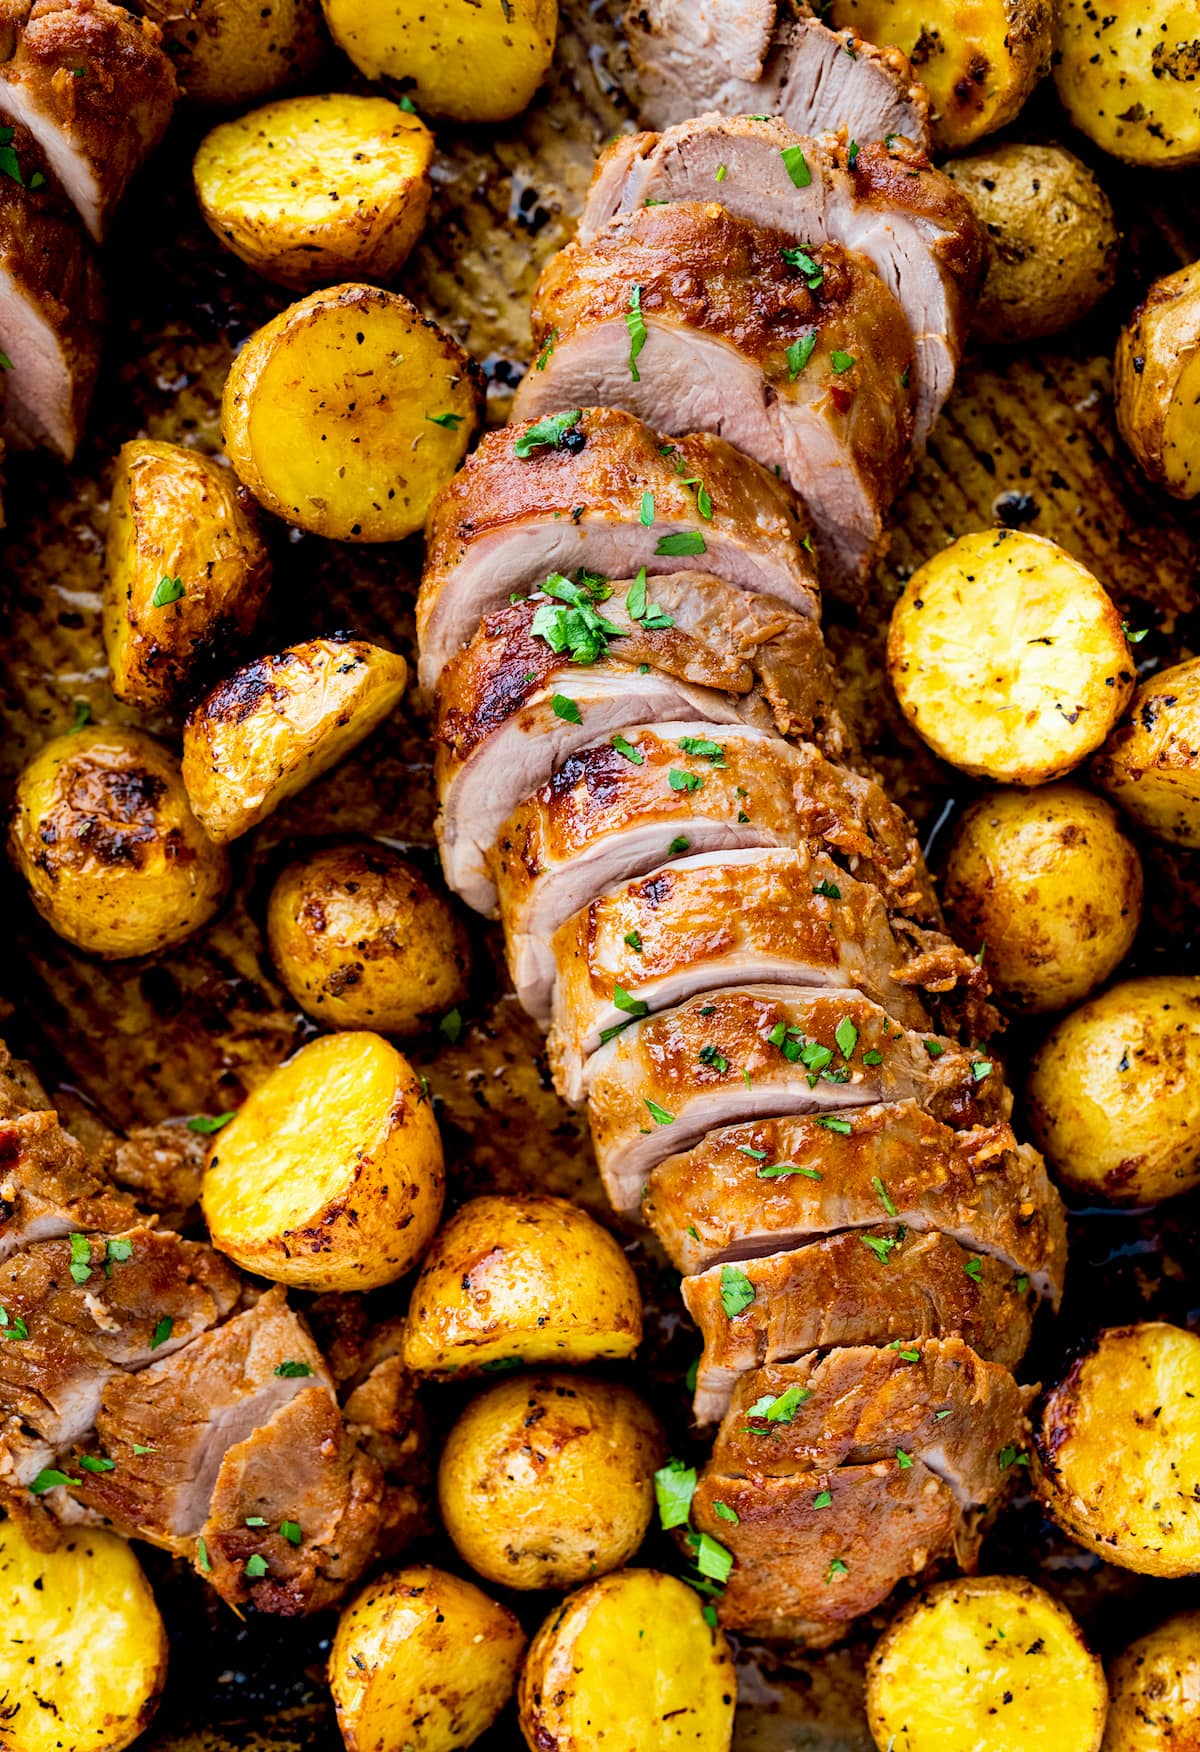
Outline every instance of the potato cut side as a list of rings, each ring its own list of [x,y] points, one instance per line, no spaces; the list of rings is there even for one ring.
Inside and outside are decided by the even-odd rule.
[[[1148,1575],[1180,1578],[1200,1571],[1200,1336],[1160,1321],[1105,1330],[1045,1400],[1036,1436],[1033,1479],[1042,1504],[1067,1532],[1111,1563]]]
[[[11,1518],[0,1525],[0,1610],[3,1616],[3,1657],[0,1661],[0,1746],[9,1752],[121,1752],[137,1738],[153,1716],[166,1674],[168,1641],[151,1589],[128,1543],[113,1534],[97,1530],[69,1529],[53,1552],[34,1549]]]
[[[1038,785],[1069,772],[1102,743],[1134,689],[1134,668],[1118,612],[1100,583],[1073,557],[1046,538],[1002,529],[964,536],[916,571],[896,604],[889,633],[888,665],[899,702],[907,717],[936,754],[972,776],[1028,786]]]
[[[1089,0],[1059,0],[1054,40],[1054,77],[1058,94],[1075,126],[1104,150],[1128,162],[1149,167],[1190,164],[1200,159],[1200,109],[1195,98],[1200,68],[1200,47],[1195,0],[1125,0],[1118,6],[1097,7]]]
[[[315,293],[286,310],[251,337],[230,368],[222,401],[222,431],[227,454],[240,479],[268,510],[310,532],[338,540],[372,542],[399,540],[421,528],[434,495],[451,478],[480,422],[483,402],[478,369],[455,340],[402,296],[366,285],[348,284]]]
[[[273,1280],[315,1290],[366,1290],[393,1281],[414,1265],[435,1231],[443,1198],[444,1172],[440,1137],[428,1095],[406,1059],[379,1035],[360,1032],[320,1037],[271,1073],[215,1138],[204,1177],[203,1207],[214,1245],[246,1269]]]
[[[1148,477],[1178,498],[1189,499],[1200,493],[1200,265],[1200,261],[1156,281],[1119,336],[1114,368],[1115,406],[1119,431]]]
[[[868,1672],[867,1701],[870,1729],[880,1752],[1040,1752],[1098,1752],[1105,1725],[1107,1694],[1103,1670],[1070,1614],[1046,1593],[1024,1579],[992,1576],[945,1582],[922,1593],[893,1621],[874,1651]]]
[[[1200,1744],[1200,1610],[1178,1614],[1126,1649],[1109,1668],[1110,1706],[1103,1752],[1193,1752]]]
[[[1095,758],[1092,769],[1095,779],[1131,819],[1158,837],[1190,848],[1200,848],[1200,659],[1161,670],[1139,687],[1125,716]]]
[[[396,276],[421,232],[430,205],[433,135],[419,118],[383,97],[329,94],[279,101],[215,127],[203,140],[194,160],[193,175],[201,212],[216,236],[253,269],[283,285],[305,289],[355,276],[386,281]]]

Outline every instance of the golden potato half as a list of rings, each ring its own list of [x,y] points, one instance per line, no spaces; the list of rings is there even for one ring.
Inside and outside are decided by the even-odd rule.
[[[194,160],[193,175],[201,211],[212,232],[235,254],[266,278],[303,290],[352,276],[387,281],[397,274],[423,229],[431,194],[432,135],[419,118],[383,97],[328,94],[282,100],[216,126],[203,140]]]
[[[1062,1183],[1087,1197],[1117,1204],[1146,1205],[1200,1185],[1200,977],[1161,975],[1122,982],[1084,1004],[1057,1024],[1033,1058],[1027,1090],[1027,1114],[1034,1137]]]
[[[1200,1612],[1194,1611],[1173,1616],[1148,1635],[1133,1643],[1109,1668],[1110,1708],[1102,1752],[1194,1752],[1200,1745]]]
[[[519,1687],[521,1725],[529,1746],[564,1752],[596,1752],[597,1746],[631,1752],[727,1752],[732,1743],[736,1682],[730,1650],[721,1629],[706,1622],[701,1598],[678,1578],[649,1570],[628,1569],[602,1578],[573,1594],[547,1618],[531,1644]]]
[[[517,115],[528,106],[552,62],[558,26],[558,0],[496,0],[495,4],[481,5],[478,0],[439,0],[435,7],[422,0],[393,0],[386,8],[374,0],[323,0],[327,23],[336,43],[369,79],[393,81],[409,90],[418,110],[466,123],[498,121]]]
[[[1188,500],[1200,492],[1200,265],[1200,261],[1156,281],[1119,336],[1114,365],[1114,392],[1118,430],[1146,474],[1174,496]],[[1200,46],[1194,46],[1200,74]]]
[[[1064,1009],[1081,1001],[1113,972],[1130,949],[1140,922],[1143,892],[1142,864],[1114,809],[1102,799],[1068,782],[1032,791],[1002,790],[990,792],[966,810],[958,825],[946,865],[942,892],[955,936],[966,948],[983,953],[994,991],[1007,1008],[1033,1013]]]
[[[113,1534],[99,1530],[67,1529],[54,1551],[34,1549],[11,1518],[0,1525],[0,1612],[3,1616],[4,1657],[0,1664],[0,1743],[7,1752],[118,1752],[137,1739],[153,1716],[166,1675],[169,1645],[152,1592],[128,1543]]]
[[[329,1661],[330,1680],[339,1725],[348,1752],[454,1752],[473,1743],[490,1725],[513,1691],[526,1638],[513,1614],[468,1582],[431,1566],[413,1566],[384,1575],[361,1591],[341,1615]]]
[[[1199,30],[1196,0],[1122,0],[1120,5],[1100,7],[1087,0],[1058,0],[1054,34],[1054,79],[1060,99],[1075,126],[1102,149],[1129,162],[1150,167],[1188,164],[1200,159],[1200,108],[1196,101],[1196,85],[1200,70]]]
[[[389,715],[404,694],[408,668],[402,657],[360,640],[325,638],[308,641],[241,667],[209,693],[195,707],[184,725],[182,772],[190,803],[211,839],[222,844],[241,836],[351,751]]]
[[[1097,748],[1121,713],[1134,685],[1134,670],[1120,617],[1102,585],[1074,558],[1047,538],[1006,530],[992,530],[962,537],[914,572],[895,607],[889,632],[888,665],[899,702],[907,718],[939,757],[977,778],[1033,787],[1066,774]]]
[[[481,420],[483,404],[480,372],[456,341],[400,295],[367,285],[347,284],[317,292],[287,309],[251,337],[229,370],[222,401],[222,431],[227,454],[240,479],[268,510],[310,532],[338,540],[372,542],[399,540],[421,528],[434,495],[454,474]]]
[[[1126,715],[1094,759],[1092,773],[1097,781],[1130,818],[1161,839],[1200,849],[1200,658],[1158,672],[1138,688]]]
[[[319,0],[191,0],[140,0],[139,11],[163,27],[163,47],[170,56],[185,94],[194,104],[230,106],[251,102],[306,77],[317,65],[328,47]]]
[[[398,1034],[417,1033],[461,1002],[465,995],[470,950],[466,931],[444,895],[434,891],[415,864],[383,844],[368,841],[326,846],[288,867],[275,884],[267,910],[268,941],[276,967],[291,996],[313,1019],[335,1028],[367,1027]]]
[[[464,1561],[492,1583],[520,1589],[570,1587],[619,1567],[634,1555],[647,1533],[654,1507],[654,1473],[666,1459],[666,1440],[657,1419],[634,1391],[582,1375],[561,1373],[507,1378],[469,1403],[450,1432],[441,1456],[438,1479],[439,1504],[444,1525]]]
[[[214,1140],[204,1176],[202,1202],[213,1244],[244,1268],[272,1280],[313,1290],[366,1290],[394,1281],[414,1266],[436,1229],[445,1188],[442,1147],[429,1096],[405,1058],[378,1035],[362,1032],[324,1036],[310,1043],[266,1077]]]
[[[162,744],[140,731],[122,727],[92,726],[54,738],[29,762],[18,777],[9,835],[10,856],[28,885],[34,906],[61,938],[100,957],[115,959],[153,954],[181,942],[213,917],[224,895],[229,874],[225,853],[207,838],[190,807],[178,769]]]
[[[1159,1321],[1105,1330],[1045,1399],[1036,1432],[1032,1479],[1041,1503],[1068,1533],[1110,1563],[1148,1575],[1178,1578],[1200,1572],[1200,1335]]]
[[[1002,1752],[1100,1752],[1108,1700],[1103,1670],[1071,1615],[1044,1591],[1022,1578],[990,1576],[948,1581],[926,1590],[898,1615],[875,1648],[868,1671],[867,1699],[870,1728],[879,1752]]]
[[[635,1352],[642,1335],[642,1303],[636,1275],[616,1240],[584,1210],[564,1199],[547,1196],[509,1197],[486,1195],[467,1202],[442,1227],[412,1292],[403,1347],[406,1366],[421,1373],[471,1373],[501,1364],[585,1363],[600,1358],[625,1358]]]

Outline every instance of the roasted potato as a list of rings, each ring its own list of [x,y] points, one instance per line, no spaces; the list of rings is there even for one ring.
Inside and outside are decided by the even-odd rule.
[[[421,528],[434,495],[452,477],[481,421],[483,402],[480,372],[456,341],[400,295],[367,285],[347,284],[309,295],[253,334],[229,370],[222,401],[223,442],[238,477],[267,509],[310,532],[339,540],[373,542],[399,540]]]
[[[1101,584],[1075,559],[1047,538],[1001,529],[963,536],[912,575],[894,609],[888,639],[888,665],[901,709],[939,757],[977,778],[1035,787],[1070,771],[1100,745],[1123,709],[1134,687],[1134,667],[1119,615]]]
[[[1022,1577],[987,1576],[949,1580],[925,1590],[898,1615],[875,1648],[868,1668],[867,1701],[870,1728],[879,1752],[1040,1752],[1100,1752],[1108,1701],[1103,1670],[1071,1615],[1049,1595]]]
[[[1143,1206],[1200,1185],[1200,977],[1161,975],[1126,981],[1095,997],[1059,1022],[1033,1058],[1027,1090],[1027,1117],[1035,1138],[1059,1179],[1068,1187],[1091,1200]]]
[[[160,743],[138,730],[113,726],[90,726],[55,738],[39,751],[18,776],[9,835],[10,856],[28,885],[34,905],[60,937],[106,960],[148,955],[178,944],[207,922],[219,908],[228,884],[227,856],[205,836],[189,805],[178,767]]]
[[[168,1643],[154,1597],[130,1546],[111,1532],[67,1529],[55,1550],[37,1550],[24,1539],[16,1520],[0,1523],[0,1609],[3,1613],[5,1654],[0,1663],[0,1744],[6,1752],[119,1752],[139,1736],[154,1714],[166,1674]]]
[[[992,790],[964,811],[947,859],[942,892],[955,935],[964,946],[983,955],[993,989],[1007,1008],[1033,1013],[1064,1009],[1079,1002],[1112,973],[1130,949],[1140,921],[1143,891],[1142,863],[1111,805],[1067,781],[1033,791]]]
[[[654,1506],[654,1474],[667,1458],[661,1425],[646,1405],[632,1390],[581,1375],[561,1374],[519,1375],[497,1384],[470,1402],[447,1437],[439,1465],[438,1499],[444,1525],[464,1561],[491,1583],[520,1589],[567,1588],[619,1567],[634,1555],[647,1533]]]
[[[432,135],[418,117],[380,96],[328,94],[282,100],[217,126],[203,140],[194,160],[193,175],[201,212],[212,231],[233,253],[268,279],[302,290],[356,276],[384,282],[396,276],[422,231],[431,198]]]
[[[246,104],[299,81],[313,71],[329,46],[317,0],[185,0],[141,0],[137,9],[163,28],[163,46],[171,58],[186,96],[195,104],[221,106]]]
[[[594,1752],[598,1745],[621,1752],[729,1752],[737,1687],[730,1649],[720,1628],[706,1621],[702,1599],[678,1578],[649,1570],[627,1569],[600,1579],[574,1593],[550,1614],[533,1640],[521,1677],[519,1695],[522,1730],[530,1748],[555,1748],[555,1752]]]
[[[432,888],[415,864],[379,841],[331,844],[290,865],[278,879],[270,897],[267,916],[268,941],[278,974],[294,999],[315,1020],[333,1028],[373,1028],[388,1034],[416,1034],[465,998],[470,948],[464,927],[443,895]]]
[[[410,1299],[404,1345],[406,1366],[421,1373],[472,1373],[517,1362],[573,1364],[632,1355],[642,1337],[642,1306],[636,1275],[616,1240],[585,1211],[564,1199],[548,1196],[507,1197],[486,1195],[467,1202],[446,1222],[424,1264]]]
[[[480,5],[478,0],[441,0],[435,8],[419,0],[396,0],[386,9],[375,0],[323,0],[327,23],[336,43],[369,79],[393,81],[409,91],[418,110],[462,122],[494,122],[511,118],[527,108],[553,60],[558,23],[558,0],[499,0],[493,5]]]
[[[1129,817],[1158,837],[1190,848],[1200,848],[1200,658],[1158,672],[1138,687],[1128,711],[1094,759],[1092,775]]]
[[[1200,489],[1200,261],[1156,281],[1119,335],[1114,367],[1114,395],[1118,430],[1149,479],[1180,499],[1192,499]],[[1192,47],[1200,73],[1200,42]]]
[[[245,492],[229,472],[195,450],[164,442],[135,439],[119,451],[108,526],[103,611],[103,632],[114,694],[123,701],[148,709],[167,708],[188,694],[216,658],[227,659],[252,631],[264,602],[269,580],[269,557]]]
[[[1200,1744],[1200,1612],[1194,1611],[1174,1616],[1126,1649],[1109,1668],[1110,1709],[1102,1752],[1193,1752]]]
[[[330,1681],[339,1724],[348,1752],[450,1752],[471,1745],[490,1725],[513,1691],[526,1638],[513,1614],[465,1580],[430,1566],[412,1566],[382,1576],[359,1593],[341,1615],[330,1656]]]
[[[1104,1330],[1045,1398],[1037,1424],[1031,1477],[1040,1501],[1071,1536],[1109,1562],[1150,1576],[1181,1577],[1200,1571],[1200,1335],[1160,1321]]]
[[[1196,83],[1200,61],[1194,0],[1128,0],[1120,6],[1096,7],[1091,0],[1058,0],[1054,30],[1054,76],[1058,94],[1074,125],[1101,148],[1128,162],[1152,167],[1190,164],[1200,159],[1200,110],[1196,103]]]
[[[1121,240],[1111,204],[1094,175],[1075,155],[1058,146],[1006,142],[969,156],[949,160],[944,169],[969,201],[989,240],[989,269],[971,324],[975,337],[986,343],[1014,343],[1055,335],[1086,315],[1113,285]]]
[[[394,1281],[414,1266],[436,1229],[443,1201],[444,1169],[441,1143],[428,1092],[405,1058],[378,1034],[355,1032],[318,1037],[269,1074],[214,1138],[203,1180],[202,1206],[214,1245],[245,1269],[275,1281],[318,1291],[365,1290]]]
[[[364,641],[337,637],[313,639],[243,666],[198,701],[184,724],[182,774],[191,805],[212,841],[222,844],[241,836],[356,747],[393,709],[405,691],[408,670],[404,658]]]

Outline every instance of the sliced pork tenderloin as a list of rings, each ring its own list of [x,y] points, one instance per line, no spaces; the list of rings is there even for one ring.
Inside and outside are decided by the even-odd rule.
[[[866,258],[829,243],[798,251],[790,234],[740,221],[716,204],[681,202],[620,214],[586,244],[574,242],[553,256],[540,275],[532,307],[535,348],[552,347],[542,370],[529,371],[517,392],[513,410],[521,420],[587,404],[620,403],[666,433],[703,429],[722,436],[794,487],[814,522],[822,582],[843,594],[857,594],[884,542],[884,515],[911,467],[915,397],[913,340],[903,310]]]
[[[17,1118],[27,1113],[49,1111],[53,1105],[28,1061],[13,1058],[4,1042],[0,1040],[0,1121]]]
[[[434,502],[427,528],[426,560],[417,605],[421,684],[432,689],[448,659],[474,637],[483,619],[556,572],[573,578],[580,569],[608,578],[633,578],[644,565],[651,576],[676,572],[681,555],[700,559],[706,571],[745,591],[771,595],[810,620],[819,618],[819,594],[808,521],[787,485],[716,437],[703,432],[666,440],[624,410],[592,406],[547,443],[533,444],[533,421],[488,433]]]
[[[65,1236],[75,1231],[96,1231],[116,1235],[139,1225],[142,1218],[133,1200],[113,1187],[92,1166],[78,1142],[62,1128],[53,1109],[39,1109],[0,1120],[0,1261],[31,1243]]]

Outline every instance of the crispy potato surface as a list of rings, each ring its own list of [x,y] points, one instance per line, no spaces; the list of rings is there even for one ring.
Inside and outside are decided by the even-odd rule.
[[[477,0],[440,0],[436,8],[418,0],[394,0],[385,7],[376,0],[323,0],[327,23],[336,43],[369,79],[394,81],[410,91],[418,110],[462,122],[501,121],[519,114],[531,101],[553,58],[558,22],[558,0],[503,0],[503,4],[481,6]]]
[[[894,608],[889,634],[887,663],[899,702],[907,718],[939,757],[975,777],[1028,786],[1041,785],[1072,770],[1103,741],[1134,689],[1134,668],[1118,612],[1100,583],[1075,559],[1049,539],[1007,530],[992,530],[962,537],[916,570]]]
[[[1200,1571],[1200,1336],[1160,1321],[1104,1330],[1045,1399],[1037,1426],[1032,1477],[1038,1496],[1050,1514],[1073,1537],[1109,1562],[1147,1575],[1178,1578]]]
[[[454,339],[400,295],[367,285],[347,284],[316,292],[285,310],[251,337],[230,368],[222,397],[222,429],[226,451],[240,479],[267,509],[308,531],[338,540],[372,542],[399,540],[421,528],[434,495],[451,478],[482,418],[481,373]]]
[[[1157,975],[1119,983],[1066,1016],[1047,1037],[1033,1059],[1027,1087],[1027,1115],[1033,1135],[1061,1182],[1083,1196],[1117,1204],[1146,1205],[1200,1185],[1200,977]]]
[[[1176,1615],[1126,1649],[1109,1668],[1110,1706],[1103,1752],[1194,1752],[1200,1745],[1200,1612],[1195,1611]]]
[[[419,118],[383,97],[331,94],[281,100],[217,126],[201,141],[192,170],[201,212],[215,235],[235,254],[266,278],[302,290],[356,276],[384,282],[397,275],[422,230],[430,203],[433,136]]]
[[[423,1266],[410,1300],[404,1346],[406,1366],[422,1373],[470,1373],[516,1362],[573,1364],[632,1355],[642,1337],[642,1302],[636,1276],[619,1243],[586,1212],[565,1199],[548,1196],[507,1197],[485,1194],[464,1204],[442,1228]]]
[[[384,720],[402,697],[408,679],[405,659],[364,641],[334,637],[310,640],[241,667],[198,702],[184,724],[182,772],[190,803],[212,841],[223,844],[242,835],[275,810],[286,799],[336,764]]]
[[[1054,30],[1054,76],[1058,94],[1075,127],[1106,151],[1131,163],[1149,166],[1185,165],[1200,160],[1200,109],[1196,101],[1196,84],[1200,71],[1200,28],[1196,0],[1125,0],[1120,6],[1096,7],[1091,0],[1059,0]]]
[[[416,1034],[465,998],[470,951],[466,931],[444,895],[434,890],[414,863],[380,842],[365,841],[328,845],[287,867],[276,883],[268,904],[267,933],[274,964],[292,997],[313,1019],[333,1028],[373,1028],[389,1034]]]
[[[1050,1596],[1024,1578],[989,1576],[947,1581],[921,1592],[894,1620],[874,1650],[868,1671],[867,1698],[870,1729],[881,1752],[1099,1752],[1108,1702],[1103,1670],[1070,1614]]]
[[[386,1574],[365,1588],[342,1613],[330,1655],[330,1680],[339,1724],[348,1752],[451,1752],[470,1745],[488,1728],[513,1691],[526,1638],[513,1614],[468,1582],[431,1566],[413,1566]]]
[[[1119,336],[1114,367],[1114,391],[1118,430],[1149,478],[1177,497],[1190,500],[1200,492],[1200,266],[1199,261],[1156,281]],[[1200,72],[1200,42],[1195,47]]]
[[[100,957],[117,959],[152,954],[181,942],[213,917],[227,889],[227,856],[207,838],[190,807],[178,768],[162,744],[138,730],[113,726],[89,726],[53,739],[24,767],[17,782],[9,835],[10,856],[29,886],[34,905],[61,938]]]
[[[1142,864],[1113,807],[1078,785],[1064,782],[1033,791],[1001,790],[990,792],[966,809],[958,825],[944,872],[943,896],[956,938],[967,948],[983,954],[994,991],[1007,1008],[1034,1013],[1063,1009],[1078,1003],[1113,972],[1129,950],[1140,922],[1143,892]]]
[[[167,708],[188,694],[215,659],[227,659],[254,628],[269,584],[269,557],[247,495],[230,472],[193,449],[148,439],[126,443],[119,452],[108,526],[102,629],[116,697],[146,709]]]
[[[706,1624],[700,1597],[678,1578],[650,1570],[627,1569],[602,1578],[568,1597],[545,1621],[530,1647],[519,1689],[521,1725],[530,1748],[555,1748],[555,1752],[594,1752],[599,1744],[614,1752],[728,1752],[732,1739],[736,1681],[729,1646],[720,1628]]]
[[[1131,819],[1158,837],[1190,848],[1200,848],[1200,658],[1160,671],[1138,687],[1128,711],[1092,762],[1093,777]]]
[[[315,69],[328,45],[319,0],[245,0],[141,0],[139,10],[163,27],[163,47],[172,58],[181,86],[192,103],[226,107],[251,102],[304,78]]]
[[[989,239],[989,269],[971,324],[975,337],[987,343],[1014,343],[1056,334],[1085,316],[1113,284],[1121,240],[1111,204],[1094,175],[1075,155],[1058,146],[1007,142],[948,162],[944,169],[970,202]]]
[[[436,1229],[445,1186],[442,1147],[429,1096],[406,1059],[379,1035],[361,1032],[322,1036],[269,1074],[214,1139],[204,1175],[202,1204],[214,1245],[244,1268],[278,1282],[316,1290],[367,1290],[396,1280],[416,1263]]]
[[[0,1609],[3,1613],[5,1655],[0,1665],[0,1747],[11,1752],[120,1752],[137,1738],[153,1716],[166,1675],[168,1643],[154,1597],[129,1544],[112,1533],[75,1528],[65,1532],[56,1550],[38,1551],[25,1540],[15,1520],[0,1523]]]
[[[492,1583],[520,1589],[567,1588],[617,1568],[633,1556],[647,1533],[654,1506],[654,1473],[667,1457],[663,1429],[644,1402],[632,1390],[580,1374],[521,1375],[500,1382],[469,1403],[448,1436],[439,1465],[438,1494],[443,1524],[465,1562]]]

